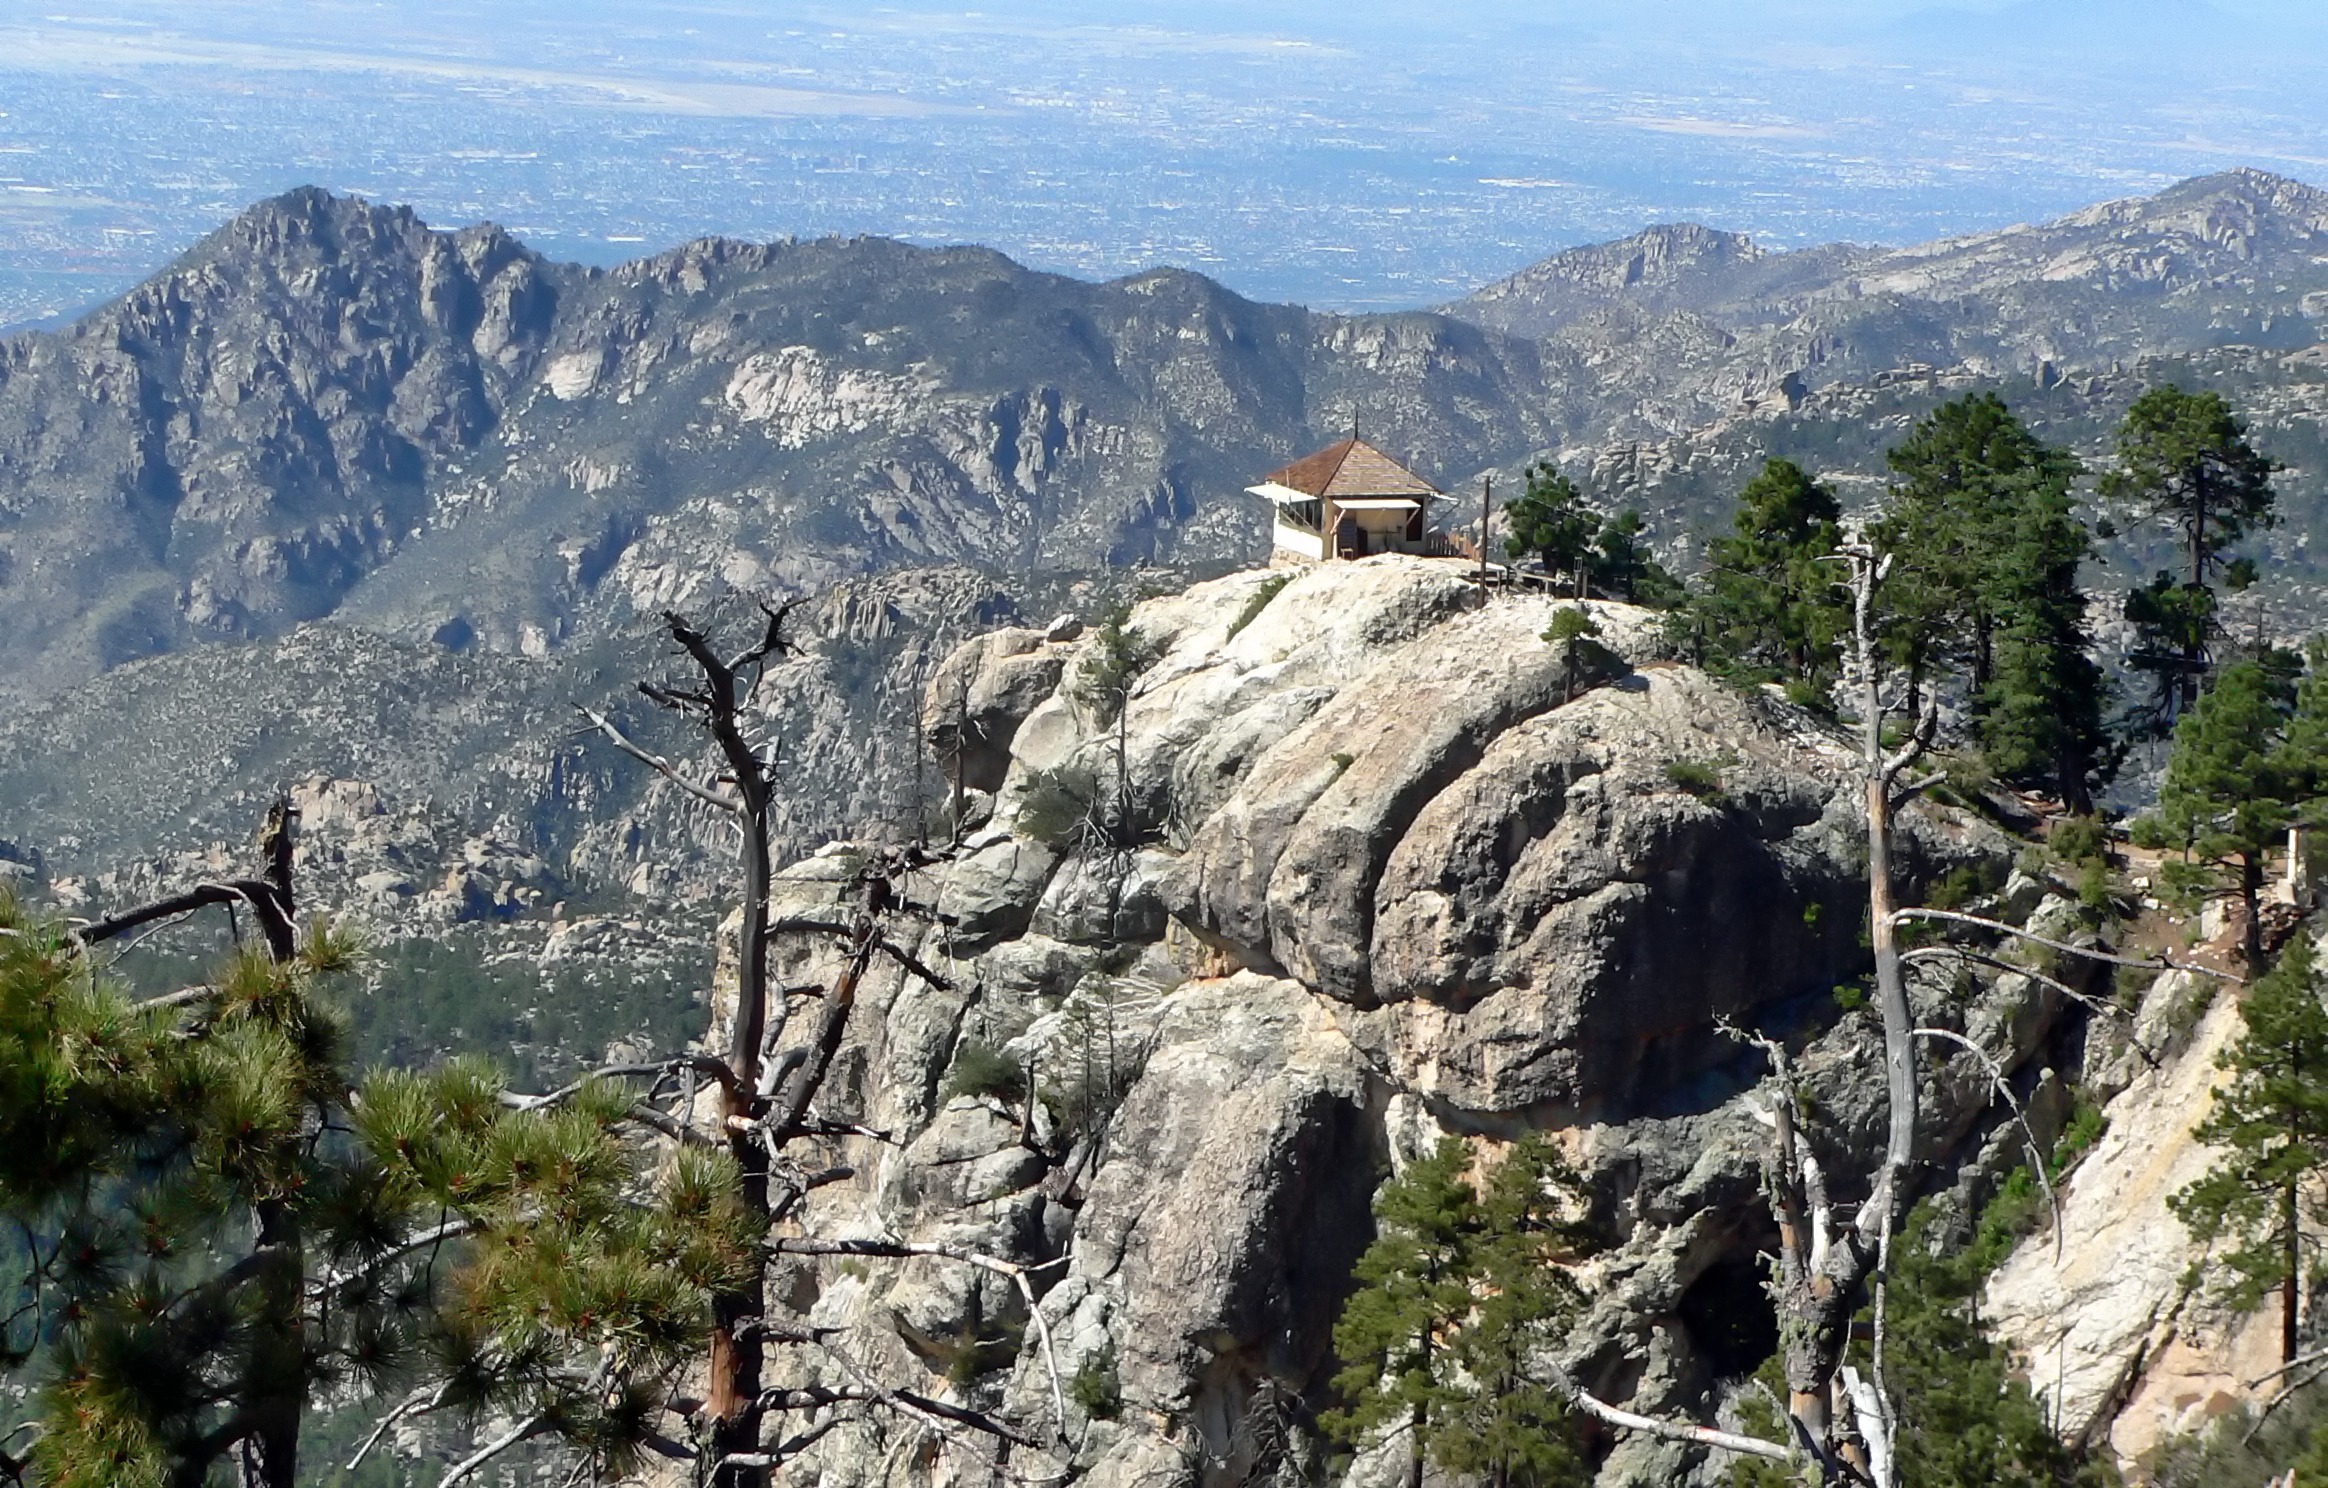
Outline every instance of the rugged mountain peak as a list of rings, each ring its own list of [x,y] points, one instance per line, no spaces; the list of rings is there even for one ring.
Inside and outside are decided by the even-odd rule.
[[[1462,310],[1491,324],[1499,306],[1528,306],[1553,324],[1573,318],[1598,305],[1626,301],[1677,309],[1696,301],[1709,286],[1725,279],[1739,266],[1758,263],[1769,255],[1748,236],[1685,222],[1656,225],[1622,239],[1568,249],[1481,290],[1463,302]]]
[[[559,274],[496,227],[436,233],[410,212],[306,188],[258,203],[151,280],[62,333],[15,337],[0,385],[0,503],[21,568],[0,568],[0,613],[11,617],[0,645],[0,677],[34,691],[192,638],[262,635],[330,611],[349,587],[426,519],[429,475],[491,432],[512,386],[529,372],[556,312]]]
[[[2100,274],[2122,283],[2187,283],[2222,279],[2256,258],[2281,252],[2309,275],[2328,225],[2328,192],[2261,170],[2242,168],[2184,181],[2157,194],[2103,203],[2052,221],[1969,234],[1890,251],[1834,247],[1768,254],[1746,237],[1690,224],[1656,228],[1614,242],[1567,250],[1480,291],[1451,309],[1468,319],[1524,335],[1552,335],[1598,306],[1624,304],[1651,311],[1705,313],[1733,325],[1782,320],[1816,301],[1890,294],[1931,300],[2004,295],[2039,285]]]

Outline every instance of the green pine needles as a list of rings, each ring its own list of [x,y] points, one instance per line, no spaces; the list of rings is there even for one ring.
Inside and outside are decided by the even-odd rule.
[[[1510,530],[1505,546],[1508,557],[1534,555],[1576,599],[1598,594],[1657,609],[1671,606],[1682,597],[1681,586],[1655,559],[1649,545],[1647,522],[1638,510],[1628,508],[1609,515],[1596,508],[1573,481],[1546,462],[1529,467],[1524,495],[1504,507]]]
[[[2246,427],[2220,395],[2167,385],[2149,390],[2132,404],[2117,435],[2118,467],[2103,477],[2100,490],[2107,501],[2133,519],[2157,524],[2173,534],[2184,553],[2181,579],[2161,571],[2151,584],[2130,592],[2125,612],[2140,636],[2133,664],[2155,678],[2154,718],[2168,726],[2196,701],[2211,661],[2208,649],[2218,626],[2211,576],[2226,564],[2227,549],[2278,521],[2272,477],[2280,465],[2251,446]],[[2244,580],[2252,565],[2225,578]]]
[[[1842,543],[1839,506],[1832,492],[1790,461],[1773,458],[1741,492],[1732,532],[1709,543],[1705,587],[1693,606],[1695,658],[1712,670],[1749,681],[1788,681],[1806,703],[1820,701],[1839,674],[1842,640],[1850,625],[1840,566],[1828,561]]]
[[[2240,1006],[2243,1034],[2217,1061],[2233,1077],[2216,1091],[2209,1113],[2193,1135],[2224,1154],[2212,1170],[2173,1197],[2172,1208],[2198,1242],[2210,1247],[2211,1272],[2232,1304],[2250,1308],[2275,1287],[2282,1293],[2282,1359],[2295,1358],[2306,1241],[2316,1246],[2328,1211],[2312,1178],[2328,1161],[2328,1010],[2322,1007],[2321,967],[2308,935],[2291,940],[2275,967],[2249,990]]]
[[[1346,1366],[1333,1383],[1349,1404],[1321,1418],[1328,1431],[1351,1445],[1370,1444],[1403,1432],[1409,1455],[1408,1483],[1419,1485],[1426,1460],[1453,1472],[1479,1475],[1500,1488],[1556,1488],[1590,1481],[1565,1407],[1540,1359],[1560,1343],[1580,1301],[1561,1264],[1584,1254],[1586,1237],[1568,1216],[1575,1205],[1575,1174],[1549,1141],[1533,1135],[1514,1145],[1482,1178],[1471,1175],[1472,1151],[1452,1136],[1382,1189],[1375,1203],[1380,1232],[1355,1269],[1358,1285],[1334,1330],[1335,1350]]]
[[[16,1227],[4,1362],[10,1385],[36,1402],[28,1459],[8,1464],[52,1488],[192,1488],[232,1461],[252,1484],[291,1488],[306,1407],[332,1394],[410,1391],[397,1415],[444,1410],[517,1421],[523,1434],[561,1436],[603,1474],[628,1471],[708,1329],[708,1294],[755,1265],[755,1240],[727,1154],[686,1148],[665,1160],[625,1136],[634,1097],[593,1081],[532,1103],[506,1097],[500,1072],[481,1062],[351,1081],[328,985],[352,963],[350,942],[319,924],[287,962],[254,951],[231,962],[211,985],[136,1005],[98,974],[79,943],[0,900],[0,1208]]]
[[[2243,951],[2251,979],[2263,973],[2262,897],[2269,857],[2328,787],[2328,676],[2317,671],[2297,684],[2279,668],[2250,660],[2224,668],[2178,725],[2156,812],[2134,823],[2136,839],[2146,845],[2179,849],[2183,857],[2163,864],[2167,886],[2188,904],[2216,896],[2236,896],[2244,916]]]

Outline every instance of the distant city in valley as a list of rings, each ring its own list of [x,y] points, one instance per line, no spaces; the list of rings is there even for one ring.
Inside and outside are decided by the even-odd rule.
[[[1017,5],[1009,15],[828,8],[789,0],[741,14],[667,1],[624,8],[514,3],[481,15],[448,7],[260,4],[212,11],[138,0],[91,16],[0,13],[0,328],[69,317],[122,291],[257,198],[303,182],[413,206],[439,226],[492,218],[553,257],[612,264],[694,238],[880,233],[920,243],[984,242],[1039,268],[1105,278],[1163,262],[1202,270],[1248,296],[1350,311],[1445,302],[1559,248],[1684,218],[1751,233],[1774,248],[1840,240],[1899,243],[2048,216],[2233,164],[2328,180],[2328,115],[2309,65],[2320,47],[2274,44],[2301,23],[2256,10],[2081,0],[1986,15],[1873,4],[1840,21],[1811,1],[1752,23],[1661,8],[1659,26],[1566,7],[1552,23],[1494,4],[1443,15],[1391,4],[1171,7]]]

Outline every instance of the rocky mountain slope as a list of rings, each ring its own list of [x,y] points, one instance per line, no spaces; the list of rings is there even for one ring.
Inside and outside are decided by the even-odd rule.
[[[444,646],[542,653],[606,615],[683,599],[706,583],[795,590],[886,567],[964,562],[1002,570],[1077,569],[1178,555],[1218,561],[1252,554],[1260,522],[1239,487],[1358,415],[1378,441],[1466,469],[1547,443],[1547,385],[1533,348],[1439,316],[1342,319],[1243,301],[1198,276],[1165,270],[1101,286],[1034,273],[982,249],[921,250],[881,239],[758,245],[706,240],[608,273],[547,263],[493,227],[435,233],[407,212],[302,190],[253,208],[139,290],[61,333],[13,336],[0,352],[0,677],[20,697],[75,683],[121,661],[202,641],[265,637],[324,614]]]
[[[558,902],[647,905],[714,889],[721,856],[709,825],[574,728],[580,702],[663,739],[630,685],[667,667],[654,616],[666,606],[734,620],[750,594],[815,593],[794,624],[808,651],[769,700],[800,788],[778,833],[790,853],[842,836],[911,835],[935,788],[912,721],[927,674],[958,639],[999,623],[1040,624],[1254,556],[1261,518],[1240,487],[1279,460],[1332,437],[1350,418],[1451,488],[1552,455],[1606,499],[1640,503],[1679,564],[1767,453],[1799,458],[1858,500],[1880,491],[1883,449],[1939,398],[1998,384],[2045,434],[2098,458],[2126,401],[2168,376],[2225,389],[2280,460],[2287,521],[2266,539],[2272,582],[2242,597],[2237,623],[2300,636],[2324,610],[2306,575],[2328,531],[2328,359],[2316,343],[2319,197],[2282,179],[2236,172],[2040,227],[1876,256],[1851,248],[1769,255],[1744,239],[1691,227],[1566,255],[1441,315],[1337,317],[1246,302],[1193,275],[1163,271],[1099,286],[1029,272],[991,253],[863,241],[692,245],[609,273],[549,263],[491,226],[439,233],[405,212],[303,190],[254,208],[143,288],[65,331],[0,341],[0,784],[0,868],[109,900],[223,852],[273,791],[304,782],[371,792],[386,823],[337,862],[318,892],[400,936],[444,921],[528,923]],[[1883,324],[1944,327],[1951,357],[1976,323],[2069,337],[2094,358],[1998,377],[1991,359],[1891,362],[1880,338],[1850,352],[1797,332],[1819,316],[1880,310]],[[2143,533],[2112,545],[2104,585],[2146,573]],[[2235,311],[2275,305],[2271,341]]]
[[[1633,324],[1646,334],[1733,337],[1728,359],[1756,359],[1797,373],[1810,385],[1918,362],[2006,375],[2038,366],[2095,368],[2145,355],[2189,353],[2231,344],[2290,351],[2317,343],[2316,323],[2328,309],[2328,193],[2263,171],[2241,170],[2185,182],[2155,196],[2101,204],[2061,219],[1893,250],[1834,246],[1768,253],[1747,239],[1687,224],[1652,228],[1631,238],[1557,255],[1448,307],[1452,313],[1511,334],[1565,341],[1589,337],[1593,325]]]
[[[846,1115],[895,1139],[846,1154],[861,1176],[819,1193],[817,1230],[976,1247],[1048,1269],[1041,1304],[1064,1371],[1112,1377],[1121,1411],[1071,1410],[1072,1457],[1094,1484],[1237,1484],[1321,1461],[1314,1413],[1327,1404],[1328,1340],[1380,1175],[1453,1132],[1489,1154],[1525,1130],[1553,1130],[1591,1179],[1592,1219],[1610,1246],[1585,1277],[1592,1301],[1571,1362],[1602,1391],[1638,1406],[1720,1418],[1776,1333],[1756,1256],[1771,1234],[1759,1184],[1758,1053],[1715,1031],[1717,1015],[1778,1031],[1804,1045],[1820,1144],[1843,1196],[1882,1143],[1871,1024],[1832,995],[1858,968],[1855,804],[1847,748],[1801,712],[1654,658],[1654,618],[1613,604],[1589,607],[1614,651],[1567,676],[1558,647],[1538,639],[1556,604],[1515,598],[1478,611],[1460,579],[1428,561],[1382,557],[1308,570],[1274,595],[1250,572],[1139,605],[1128,626],[1142,662],[1121,733],[1088,700],[1095,645],[1016,628],[968,644],[932,679],[926,725],[944,737],[970,698],[983,736],[970,836],[920,891],[950,923],[922,927],[914,948],[950,978],[946,989],[887,974],[866,990],[843,1065]],[[1049,1410],[1039,1331],[1002,1278],[879,1262],[801,1266],[782,1289],[856,1356],[1030,1424]],[[2061,1127],[2072,1083],[2105,1060],[2079,1010],[2024,976],[1922,994],[1922,1017],[1965,1034],[2012,1073],[2044,1141]],[[1986,1192],[2011,1148],[1978,1062],[1961,1055],[1930,1067],[1931,1187],[1963,1203]],[[977,1479],[985,1464],[868,1429],[826,1439],[816,1469],[835,1485]],[[1059,781],[1117,778],[1117,749],[1145,847],[1094,851],[1053,809]],[[2006,841],[1973,816],[1919,807],[1907,829],[1914,882],[2006,855]],[[1715,1483],[1728,1469],[1669,1443],[1597,1438],[1600,1484]],[[852,849],[839,844],[785,872],[775,914],[817,916],[847,884]],[[948,1082],[972,1043],[1007,1050],[1058,1096],[1050,1105]],[[2025,878],[2005,895],[2012,912],[2065,928],[2071,906]],[[834,953],[818,938],[782,941],[782,977],[813,981]],[[1107,1103],[1088,1099],[1094,1058],[1123,1072]],[[958,1342],[984,1330],[1004,1345],[968,1366]],[[1347,1481],[1371,1484],[1396,1465],[1360,1459]]]
[[[2049,223],[1893,252],[1840,247],[1772,254],[1737,236],[1684,225],[1561,255],[1437,314],[1341,317],[1248,302],[1191,273],[1161,270],[1099,286],[1037,273],[980,249],[923,250],[879,239],[752,245],[711,239],[608,272],[550,263],[491,225],[442,233],[404,211],[302,190],[254,207],[141,288],[65,330],[0,340],[0,693],[37,698],[143,655],[270,637],[322,617],[445,646],[541,655],[721,589],[798,590],[893,567],[951,563],[1017,573],[1157,561],[1221,565],[1257,556],[1262,522],[1243,485],[1350,424],[1456,490],[1546,453],[1591,476],[1605,498],[1645,503],[1669,544],[1716,516],[1752,450],[1797,449],[1846,477],[1879,475],[1885,432],[1958,383],[2003,380],[2054,437],[2092,448],[2143,379],[2232,375],[2282,458],[2301,531],[2311,528],[2320,451],[2318,321],[2328,309],[2328,197],[2284,178],[2237,171]]]

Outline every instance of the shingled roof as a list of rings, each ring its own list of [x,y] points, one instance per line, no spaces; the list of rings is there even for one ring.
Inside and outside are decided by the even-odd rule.
[[[1311,496],[1335,499],[1374,497],[1428,498],[1442,494],[1425,480],[1363,440],[1352,437],[1283,467],[1268,476],[1266,482]]]

